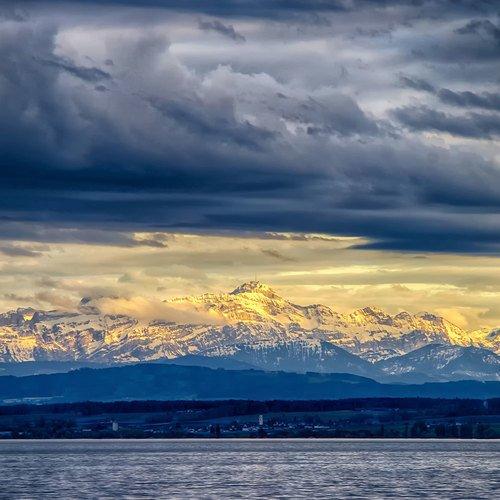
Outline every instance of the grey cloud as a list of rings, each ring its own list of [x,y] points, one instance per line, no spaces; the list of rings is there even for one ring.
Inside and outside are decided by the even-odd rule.
[[[4,19],[9,21],[22,22],[26,21],[29,17],[26,11],[23,9],[18,8],[12,5],[7,5],[9,4],[4,5],[0,3],[0,19]]]
[[[41,252],[27,248],[11,245],[4,245],[0,247],[0,253],[7,256],[12,257],[27,257],[31,258],[35,257],[39,257],[44,254]]]
[[[400,81],[403,86],[416,90],[434,93],[436,88],[431,84],[423,79],[407,76],[402,75],[400,78]]]
[[[131,274],[127,273],[124,274],[118,278],[118,282],[121,283],[132,283],[135,281],[133,276]]]
[[[500,111],[500,93],[493,93],[485,92],[480,94],[469,91],[456,92],[445,88],[439,90],[437,95],[442,102],[452,105],[462,107],[476,107],[491,110]]]
[[[60,286],[60,282],[54,279],[49,276],[43,276],[36,280],[36,285],[40,287],[47,288],[56,288]]]
[[[318,124],[307,126],[307,132],[312,135],[321,134],[327,134],[338,133],[342,135],[349,135],[357,133],[370,135],[379,133],[379,127],[376,122],[368,118],[366,115],[352,99],[346,96],[340,95],[331,97],[323,102],[315,99],[310,99],[299,107],[298,118],[303,114],[301,121],[305,122],[315,114],[321,118],[317,120]]]
[[[436,89],[432,84],[423,79],[405,76],[401,76],[400,81],[403,86],[436,95],[440,101],[446,104],[459,107],[474,107],[496,111],[500,109],[500,94],[489,92],[477,93],[470,91],[454,91],[447,88]]]
[[[245,42],[246,38],[235,30],[233,26],[229,24],[227,25],[216,19],[211,21],[203,20],[199,20],[199,29],[207,31],[212,31],[216,32],[233,40],[237,42]]]
[[[159,233],[153,234],[148,235],[147,237],[138,238],[134,238],[133,241],[135,245],[133,246],[147,246],[155,248],[168,248],[168,242],[170,238],[169,236],[164,234]]]
[[[245,17],[279,19],[296,19],[299,15],[306,16],[320,12],[339,12],[346,11],[352,3],[345,0],[223,0],[203,0],[195,2],[187,2],[183,0],[89,0],[85,2],[75,0],[74,3],[92,4],[96,6],[112,8],[136,7],[162,9],[190,13],[201,13],[223,17]],[[65,4],[68,0],[52,0],[56,4]],[[33,0],[18,0],[24,4],[32,4]],[[356,6],[363,4],[364,0],[356,0]]]
[[[351,136],[357,134],[365,136],[380,135],[382,131],[379,124],[362,110],[354,99],[339,92],[333,92],[326,96],[307,96],[298,98],[294,96],[285,96],[281,93],[277,93],[278,101],[272,96],[266,104],[267,109],[274,113],[278,112],[282,118],[303,126],[307,134],[312,136],[325,135]],[[260,99],[265,100],[264,94]]]
[[[272,249],[262,249],[261,252],[265,255],[283,262],[292,262],[296,260],[292,258],[287,256],[276,250]]]
[[[468,113],[464,115],[452,115],[423,106],[409,106],[394,110],[393,115],[403,124],[412,130],[419,131],[434,131],[445,132],[456,136],[491,140],[500,134],[500,117],[493,114]]]
[[[226,44],[208,54],[176,43],[175,16],[162,16],[161,31],[142,26],[134,15],[119,9],[121,16],[108,15],[109,33],[120,32],[121,23],[127,26],[127,36],[101,35],[98,54],[88,54],[92,61],[113,60],[112,73],[86,72],[74,61],[85,60],[88,46],[79,47],[78,37],[66,48],[58,35],[57,23],[47,23],[35,11],[25,23],[0,22],[0,69],[1,79],[0,138],[2,181],[0,188],[0,237],[5,241],[47,241],[164,248],[169,244],[154,234],[173,231],[238,234],[292,232],[336,234],[373,239],[375,245],[386,248],[436,251],[497,252],[499,230],[496,214],[500,205],[499,168],[484,140],[498,136],[498,120],[494,114],[466,113],[459,117],[440,108],[402,106],[387,120],[387,105],[393,93],[401,92],[392,75],[417,74],[426,77],[405,82],[427,92],[419,97],[434,99],[423,83],[453,89],[452,77],[441,68],[456,59],[408,60],[407,53],[424,41],[418,23],[405,25],[408,35],[399,47],[374,38],[373,65],[364,55],[366,41],[347,38],[361,24],[369,30],[385,27],[390,10],[396,24],[419,10],[410,3],[383,11],[368,2],[334,12],[346,17],[330,16],[331,26],[320,26],[314,36],[291,25],[274,23],[275,15],[251,16],[258,43]],[[409,134],[405,128],[450,133],[470,140],[441,148],[421,135]],[[80,21],[79,8],[91,33],[88,8],[82,4],[58,17],[68,37]],[[451,20],[441,36],[446,37],[470,9],[461,7],[452,14],[441,6],[435,16]],[[461,71],[472,92],[485,98],[477,89],[485,76],[476,67],[475,77],[467,67]],[[453,38],[479,50],[478,35],[453,33]],[[280,5],[298,16],[311,8],[309,3]],[[206,33],[182,33],[183,41],[202,44]],[[59,73],[68,73],[95,85],[74,85]],[[112,92],[96,91],[95,79],[103,78],[99,86],[112,81]],[[192,27],[205,11],[199,7],[186,24]],[[161,9],[143,15],[153,24]],[[229,8],[224,16],[224,26],[233,15]],[[280,50],[279,55],[269,53],[268,45]],[[164,32],[173,38],[171,45],[164,37]],[[436,3],[424,3],[429,12]],[[153,236],[134,237],[144,231]],[[220,3],[208,7],[223,10]]]
[[[122,247],[137,247],[168,248],[168,236],[152,233],[145,237],[136,237],[132,234],[120,231],[118,226],[105,229],[80,227],[62,227],[52,226],[46,223],[20,222],[7,221],[3,220],[1,225],[0,232],[0,241],[12,240],[63,243],[81,243]],[[37,247],[17,247],[10,245],[1,246],[0,252],[7,255],[32,256],[42,255],[42,251]]]
[[[471,241],[471,240],[459,242],[453,239],[436,239],[433,242],[434,251],[446,253],[485,254],[498,255],[500,252],[500,242],[490,242],[486,243],[477,241]],[[350,246],[352,249],[367,250],[420,251],[425,251],[428,245],[423,242],[419,244],[416,240],[406,241],[403,239],[387,239],[379,241],[374,241],[369,243]]]
[[[310,15],[317,16],[321,14],[325,15],[330,13],[355,12],[391,11],[399,9],[405,14],[412,11],[417,19],[432,19],[456,15],[469,15],[473,16],[482,15],[495,10],[494,2],[490,0],[424,0],[277,0],[202,0],[195,2],[187,2],[183,0],[75,0],[71,3],[91,4],[113,8],[118,7],[140,7],[188,12],[203,13],[220,16],[245,17],[279,19],[287,19]],[[34,4],[33,0],[18,0],[24,4]],[[52,0],[56,4],[65,4],[68,0]]]
[[[483,35],[490,36],[496,40],[500,43],[500,28],[488,19],[475,19],[470,21],[465,25],[461,27],[456,29],[455,32],[462,35],[468,35],[472,34],[477,35]]]
[[[462,64],[466,63],[476,68],[483,64],[488,64],[500,58],[499,48],[500,44],[500,29],[489,19],[472,20],[460,28],[451,30],[444,28],[417,42],[410,52],[413,58],[448,65]],[[467,71],[473,68],[461,67],[461,71]],[[491,12],[492,18],[497,13]]]
[[[16,302],[20,304],[24,304],[32,302],[35,298],[34,296],[20,295],[21,294],[11,293],[7,293],[2,295],[2,299],[3,298],[7,300]]]
[[[150,104],[164,116],[175,121],[180,126],[192,133],[215,138],[223,142],[233,142],[240,146],[259,149],[263,143],[274,136],[273,132],[257,127],[246,121],[242,123],[235,120],[233,107],[233,103],[227,99],[219,101],[217,108],[209,109],[206,103],[193,96],[193,100],[185,99],[181,101],[159,99],[155,98],[149,99]]]
[[[256,230],[246,231],[238,231],[232,230],[228,231],[211,229],[210,230],[200,231],[198,232],[194,231],[194,234],[217,236],[224,237],[236,237],[240,239],[253,239],[279,241],[319,241],[337,243],[343,241],[342,239],[325,234],[294,233],[285,233],[266,231],[268,232],[261,232]]]
[[[58,69],[74,76],[88,82],[99,82],[103,80],[111,79],[111,75],[108,73],[96,67],[85,67],[76,65],[73,61],[59,57],[54,57],[51,59],[40,59],[35,57],[35,60],[44,65]]]
[[[262,239],[293,241],[314,241],[335,242],[339,242],[340,239],[331,236],[319,234],[311,234],[303,233],[299,234],[291,233],[279,233],[268,232],[264,233],[253,233],[251,237]]]
[[[59,309],[63,308],[64,309],[74,310],[76,303],[75,299],[72,297],[70,297],[66,294],[51,290],[43,290],[34,294],[34,300],[49,304],[53,307]]]

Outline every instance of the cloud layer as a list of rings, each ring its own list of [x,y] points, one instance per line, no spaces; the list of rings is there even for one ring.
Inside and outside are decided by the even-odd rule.
[[[175,303],[163,301],[174,297],[211,292],[229,292],[245,281],[257,279],[274,287],[284,296],[299,304],[323,303],[344,313],[369,305],[380,307],[394,314],[404,309],[414,313],[425,311],[440,314],[467,329],[499,327],[500,321],[500,282],[498,278],[498,259],[494,257],[434,254],[420,254],[354,249],[354,245],[362,245],[363,239],[335,238],[311,234],[237,233],[216,236],[175,234],[169,235],[167,247],[91,245],[65,243],[41,244],[16,243],[15,248],[38,252],[37,257],[0,253],[0,312],[21,307],[31,306],[43,309],[76,309],[82,297],[95,298],[93,303],[106,312],[132,314],[145,320],[155,318],[175,318],[179,321],[217,323],[217,317],[202,315],[195,310],[176,307]],[[146,235],[136,234],[135,239],[141,240]]]
[[[103,1],[90,2],[18,2],[14,9],[7,1],[0,10],[0,118],[0,238],[9,241],[71,241],[159,247],[169,244],[153,236],[163,231],[208,232],[228,231],[317,233],[364,237],[361,248],[370,249],[498,254],[500,249],[500,171],[496,146],[500,133],[498,76],[493,69],[500,58],[499,18],[492,2],[410,1],[293,1],[249,2]],[[139,231],[153,234],[138,241],[129,234]],[[17,252],[7,241],[2,253]],[[267,258],[282,258],[268,249]]]

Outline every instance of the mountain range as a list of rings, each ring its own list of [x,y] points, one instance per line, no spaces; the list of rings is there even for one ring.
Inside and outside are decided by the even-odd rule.
[[[44,311],[24,307],[0,315],[0,370],[10,374],[9,365],[30,362],[34,372],[48,363],[57,363],[73,367],[83,366],[87,363],[111,365],[159,361],[237,369],[251,368],[300,372],[345,372],[377,379],[409,382],[469,379],[486,380],[500,380],[500,329],[467,332],[441,317],[426,312],[413,315],[407,312],[390,315],[375,307],[366,307],[345,315],[321,304],[302,306],[288,301],[271,288],[257,281],[243,283],[232,292],[183,297],[164,301],[167,317],[145,321],[131,316],[105,312],[102,298],[84,298],[76,311]]]

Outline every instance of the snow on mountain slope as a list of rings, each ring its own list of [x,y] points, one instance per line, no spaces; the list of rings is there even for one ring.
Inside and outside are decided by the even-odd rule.
[[[471,332],[470,335],[471,345],[478,347],[483,347],[491,350],[497,353],[500,353],[500,328],[496,328],[492,330],[486,329],[482,329]]]
[[[268,324],[270,329],[282,331],[282,337],[292,339],[305,339],[316,338],[331,342],[368,359],[375,360],[405,353],[430,343],[447,343],[467,346],[471,343],[467,333],[441,317],[426,313],[414,315],[404,312],[391,316],[376,308],[368,307],[355,311],[348,315],[342,315],[323,305],[300,306],[287,301],[270,288],[258,282],[250,282],[242,285],[229,294],[208,294],[197,297],[187,297],[175,299],[175,303],[190,303],[200,310],[218,314],[232,325],[244,323],[253,327],[257,324]]]
[[[348,373],[375,378],[379,373],[373,364],[343,349],[328,342],[316,339],[310,340],[286,341],[278,343],[266,341],[257,342],[252,344],[237,344],[223,348],[213,348],[200,353],[205,356],[242,362],[260,369],[295,372]]]
[[[500,380],[500,357],[489,350],[481,348],[432,344],[421,348],[404,355],[378,362],[375,366],[387,375],[398,376],[409,381],[421,380],[426,378],[448,380],[477,379],[482,380]]]
[[[194,323],[176,322],[171,318],[146,321],[121,314],[103,313],[100,299],[83,298],[79,310],[74,312],[54,311],[38,311],[28,308],[0,314],[0,361],[55,360],[72,360],[100,362],[133,362],[177,357],[197,354],[212,349],[227,349],[234,345],[253,344],[266,341],[267,345],[295,342],[311,343],[311,350],[321,341],[339,346],[370,361],[374,361],[407,353],[429,344],[466,345],[484,346],[499,351],[498,332],[469,334],[440,317],[427,313],[414,315],[404,312],[391,316],[375,308],[364,308],[347,315],[342,315],[323,305],[300,306],[286,300],[266,285],[254,281],[243,284],[229,293],[182,297],[164,302],[168,311],[182,310],[184,317],[198,318]],[[211,324],[203,323],[199,318],[211,318]]]
[[[242,322],[249,323],[267,323],[279,325],[285,325],[296,324],[305,329],[310,329],[325,324],[333,325],[341,320],[341,316],[325,306],[300,306],[292,303],[279,296],[273,289],[258,282],[248,282],[238,287],[230,293],[212,294],[206,294],[195,297],[189,296],[166,301],[173,304],[191,305],[198,312],[210,312],[217,315],[229,324],[233,324]]]
[[[13,318],[11,324],[4,324],[0,326],[0,361],[52,360],[67,360],[90,359],[103,353],[111,346],[117,346],[132,332],[137,325],[137,321],[132,318],[106,315],[73,313],[53,311],[45,312],[36,311],[33,315],[26,316],[26,309],[18,309],[14,315],[10,312],[5,315],[0,315],[0,321],[5,322],[8,314]]]

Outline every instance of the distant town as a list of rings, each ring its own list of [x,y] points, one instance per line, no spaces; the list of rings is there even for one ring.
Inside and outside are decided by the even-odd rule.
[[[500,438],[500,399],[478,400],[405,398],[371,398],[359,399],[307,401],[145,401],[55,404],[25,404],[0,407],[0,438],[7,439],[96,438],[326,438],[415,438],[494,439]]]

